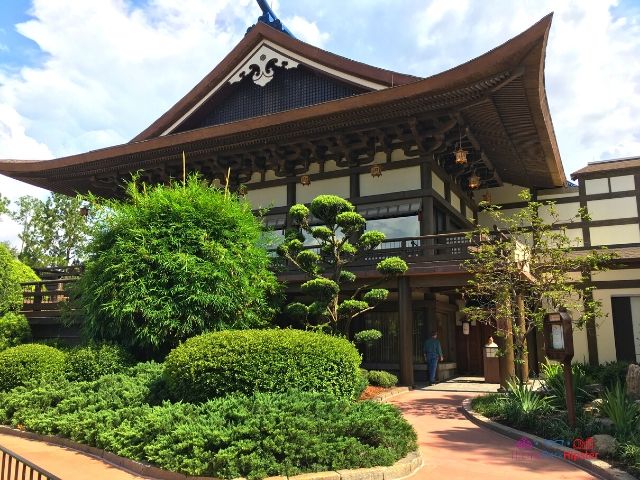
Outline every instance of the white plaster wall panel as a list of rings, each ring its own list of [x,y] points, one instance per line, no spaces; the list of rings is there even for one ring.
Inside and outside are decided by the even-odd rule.
[[[589,359],[588,346],[588,342],[587,337],[586,328],[574,328],[573,330],[574,352],[574,356],[572,360],[573,363],[588,363]],[[571,312],[572,318],[579,318],[577,312]]]
[[[374,177],[369,173],[364,173],[359,175],[360,187],[360,195],[365,196],[414,190],[421,189],[420,166],[411,167],[391,170],[382,169],[382,176],[378,177]]]
[[[287,189],[286,184],[282,186],[278,186],[252,190],[250,187],[247,193],[247,198],[253,209],[273,207],[286,206],[287,204]]]
[[[330,161],[326,161],[324,165],[324,172],[330,172],[340,170],[340,168],[339,168],[334,160],[328,160]]]
[[[625,191],[630,191],[635,190],[635,183],[633,175],[626,175],[624,176],[618,176],[609,178],[612,192]]]
[[[591,227],[590,230],[591,246],[603,245],[610,245],[636,243],[640,243],[640,232],[638,224],[630,224],[628,225],[621,225],[601,227]]]
[[[579,191],[578,187],[569,187],[565,188],[547,189],[538,191],[538,200],[552,200],[558,198],[562,198],[575,197],[579,196]]]
[[[588,212],[592,220],[605,220],[619,218],[632,218],[638,216],[637,204],[635,196],[633,197],[628,197],[589,201],[587,203]]]
[[[371,164],[381,164],[386,163],[387,159],[387,154],[384,152],[380,151],[376,153],[375,152],[374,158]]]
[[[604,193],[608,193],[609,189],[608,178],[600,178],[596,179],[585,180],[585,190],[587,195],[599,194]]]
[[[251,178],[246,182],[244,183],[249,184],[256,183],[260,182],[261,178],[261,172],[257,171],[255,172],[253,172]]]
[[[597,319],[596,324],[597,326],[596,331],[599,359],[600,363],[616,360],[615,340],[614,335],[611,301],[611,296],[617,296],[640,297],[640,288],[629,288],[627,289],[598,289],[594,291],[594,299],[602,301],[602,309],[604,316]],[[634,325],[634,337],[640,336],[635,331],[635,322]]]
[[[309,166],[307,173],[306,171],[305,173],[310,175],[313,174],[320,173],[320,166],[318,162],[312,162],[314,163],[310,163]]]
[[[570,241],[572,246],[579,247],[584,246],[583,232],[581,228],[577,228],[573,229],[565,229],[565,233],[567,237]]]
[[[488,189],[488,190],[483,189],[474,191],[474,197],[477,203],[481,201],[484,194],[488,192],[491,196],[491,204],[502,204],[513,203],[522,201],[519,197],[520,192],[528,189],[525,187],[506,183],[501,186]]]
[[[554,219],[551,214],[552,207],[546,205],[541,207],[539,210],[540,217],[547,223],[555,222],[560,223],[566,223],[579,221],[580,220],[575,218],[578,213],[580,206],[578,202],[574,203],[559,204],[555,204],[553,207],[557,215],[557,220]]]
[[[402,148],[397,148],[391,151],[391,161],[400,161],[408,159],[415,158],[419,156],[417,151],[415,155],[407,156]]]
[[[442,198],[445,198],[445,184],[443,180],[434,172],[432,172],[432,186],[433,190],[439,194]]]
[[[595,281],[605,281],[628,280],[640,280],[640,269],[617,269],[619,270],[597,271],[592,273],[592,279]]]
[[[265,173],[265,181],[275,180],[279,178],[280,177],[277,177],[274,170],[267,170]]]
[[[340,177],[340,178],[321,180],[312,180],[310,185],[306,186],[299,183],[296,184],[296,203],[310,203],[313,199],[319,195],[327,194],[336,195],[345,198],[349,198],[350,194],[350,186],[349,177]]]
[[[467,206],[465,209],[465,215],[468,220],[472,222],[474,222],[475,221],[473,213],[473,210]]]
[[[450,196],[451,200],[450,202],[453,208],[457,210],[457,211],[461,211],[461,205],[460,198],[454,192],[450,192]]]

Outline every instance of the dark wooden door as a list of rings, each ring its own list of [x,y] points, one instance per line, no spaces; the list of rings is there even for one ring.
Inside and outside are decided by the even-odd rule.
[[[480,376],[484,374],[483,359],[483,347],[487,342],[488,338],[494,335],[494,331],[490,326],[480,323],[476,323],[476,326],[469,326],[469,335],[463,335],[463,326],[456,326],[457,367],[458,373],[463,374]]]
[[[622,361],[635,362],[636,358],[635,345],[630,297],[611,297],[612,306],[612,310],[614,333],[616,352],[616,357],[618,361]]]

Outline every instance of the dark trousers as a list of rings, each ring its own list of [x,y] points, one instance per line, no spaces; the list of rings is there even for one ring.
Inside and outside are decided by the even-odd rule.
[[[437,355],[427,355],[427,367],[428,379],[430,383],[434,383],[436,379],[436,375],[439,356]]]

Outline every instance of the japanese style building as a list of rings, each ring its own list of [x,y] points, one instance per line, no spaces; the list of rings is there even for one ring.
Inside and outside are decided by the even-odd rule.
[[[373,67],[327,52],[293,38],[268,11],[237,45],[199,84],[157,120],[127,144],[46,161],[0,160],[0,173],[36,186],[70,195],[88,192],[107,197],[123,196],[122,184],[136,171],[150,184],[182,176],[182,153],[186,155],[188,171],[198,171],[213,182],[225,183],[228,172],[231,189],[241,189],[255,208],[270,207],[265,223],[278,231],[286,226],[289,205],[309,202],[317,195],[327,193],[347,197],[367,220],[367,228],[383,231],[388,237],[377,253],[355,267],[361,280],[376,277],[375,262],[385,256],[400,255],[410,264],[407,274],[388,286],[392,292],[388,301],[363,319],[358,328],[380,328],[385,334],[381,343],[364,351],[367,365],[400,371],[402,384],[413,384],[415,371],[424,370],[420,346],[430,330],[439,330],[445,358],[440,374],[482,373],[482,346],[491,333],[487,326],[471,324],[468,334],[463,334],[458,289],[468,278],[459,261],[467,256],[465,233],[479,220],[478,201],[489,192],[494,202],[517,207],[517,192],[528,187],[539,199],[557,198],[562,209],[585,205],[601,214],[592,228],[575,226],[586,246],[607,244],[613,225],[623,225],[628,239],[621,243],[640,245],[637,203],[640,160],[627,161],[619,171],[613,164],[590,166],[574,174],[581,187],[568,187],[553,129],[544,84],[545,50],[551,24],[551,14],[519,35],[482,56],[437,75],[422,78]],[[628,351],[598,334],[579,331],[576,338],[577,361],[595,357],[602,361],[615,359],[616,351]],[[629,296],[640,294],[639,270],[627,269],[622,277],[593,278],[607,288],[630,287]],[[612,302],[614,321],[623,310],[633,322],[640,322],[640,305],[633,300]],[[629,216],[617,223],[607,218],[609,206],[615,208],[633,206]],[[294,294],[303,276],[287,270],[280,275]],[[628,330],[629,320],[624,320],[619,328]]]

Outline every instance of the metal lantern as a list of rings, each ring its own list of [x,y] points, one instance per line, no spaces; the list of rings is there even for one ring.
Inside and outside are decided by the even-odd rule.
[[[374,177],[378,177],[382,176],[382,169],[380,165],[372,165],[370,169],[371,176]]]
[[[311,182],[310,176],[308,175],[302,175],[300,178],[300,183],[304,186],[309,186]]]
[[[237,193],[242,196],[246,196],[248,192],[248,188],[246,185],[242,184],[238,187]]]
[[[88,206],[84,205],[79,209],[79,212],[82,217],[87,217],[89,213],[89,209]]]
[[[457,149],[455,151],[455,163],[459,165],[463,165],[467,164],[467,151],[461,148],[460,144]]]
[[[494,342],[492,337],[489,337],[488,343],[484,346],[484,350],[485,358],[496,358],[498,355],[498,349],[499,349],[498,345]]]
[[[469,177],[468,184],[469,188],[471,189],[475,189],[479,188],[480,184],[480,178],[475,172]]]

